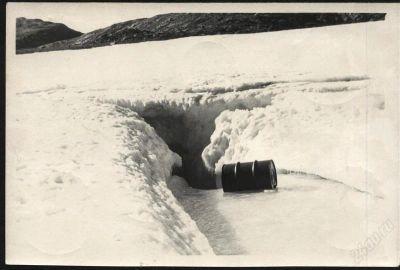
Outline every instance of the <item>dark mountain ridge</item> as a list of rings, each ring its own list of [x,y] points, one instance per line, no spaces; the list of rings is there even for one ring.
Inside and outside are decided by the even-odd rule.
[[[59,41],[43,45],[37,48],[17,51],[17,53],[23,53],[72,49],[80,49],[119,44],[134,43],[148,41],[165,40],[193,36],[198,36],[222,34],[235,34],[254,33],[323,26],[384,20],[386,14],[382,13],[171,13],[158,15],[150,18],[138,19],[114,24],[106,28],[100,29],[66,40]]]
[[[74,38],[78,36],[82,35],[82,33],[71,29],[64,25],[64,24],[45,21],[38,19],[29,19],[22,17],[16,19],[16,47],[17,51],[21,49],[35,48],[41,45],[51,43],[56,41]]]

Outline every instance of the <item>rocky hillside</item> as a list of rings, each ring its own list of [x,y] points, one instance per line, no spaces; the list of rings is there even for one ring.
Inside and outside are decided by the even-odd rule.
[[[386,14],[380,13],[171,13],[159,15],[149,18],[133,20],[115,24],[68,40],[64,40],[44,45],[34,49],[19,51],[22,53],[40,51],[49,51],[71,49],[80,49],[118,44],[171,39],[192,36],[212,35],[221,34],[237,34],[275,31],[291,29],[363,22],[371,21],[384,20]]]
[[[82,35],[82,33],[69,28],[63,24],[44,21],[37,19],[28,19],[21,17],[16,19],[16,46],[17,52],[22,49],[35,48],[41,45],[51,43],[56,41],[74,38]]]

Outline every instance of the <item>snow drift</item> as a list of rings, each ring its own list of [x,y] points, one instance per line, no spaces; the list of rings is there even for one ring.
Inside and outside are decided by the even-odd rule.
[[[213,254],[206,238],[198,232],[197,226],[181,208],[166,184],[174,164],[180,165],[180,157],[173,153],[149,125],[135,113],[111,105],[94,103],[85,99],[79,102],[74,98],[66,98],[48,100],[27,94],[7,109],[13,117],[13,124],[8,126],[9,134],[16,134],[13,140],[8,137],[8,163],[16,167],[10,172],[16,180],[7,182],[9,200],[7,221],[9,234],[14,232],[15,237],[8,241],[8,259],[34,263],[38,258],[53,263],[59,263],[58,259],[61,255],[71,264],[103,263],[98,258],[106,259],[109,264],[118,264],[122,263],[117,259],[121,256],[132,262],[132,254],[137,259],[141,259],[143,254],[151,257],[172,254]],[[30,110],[16,110],[29,105]],[[34,124],[34,130],[26,123]]]
[[[311,85],[300,87],[300,91],[307,87],[312,90],[307,93],[292,91],[273,96],[270,106],[251,110],[224,111],[216,120],[216,129],[211,138],[211,142],[202,153],[203,159],[210,168],[221,168],[224,163],[230,163],[240,161],[250,161],[256,159],[274,159],[281,169],[319,175],[326,178],[334,179],[360,190],[368,190],[380,193],[382,182],[376,179],[370,182],[371,187],[366,187],[365,178],[367,173],[370,179],[379,178],[391,168],[379,169],[387,166],[383,161],[389,159],[389,156],[375,156],[377,164],[375,162],[369,165],[372,171],[366,171],[366,160],[359,158],[367,156],[366,144],[377,152],[387,153],[378,142],[383,140],[384,134],[372,134],[367,139],[365,127],[367,112],[371,118],[383,118],[384,100],[383,95],[368,95],[365,88],[368,83],[364,83],[364,87],[355,91],[350,100],[344,103],[335,103],[331,101],[344,95],[340,92],[328,91],[321,93],[322,87],[314,89]],[[315,129],[314,123],[318,123],[319,128]]]

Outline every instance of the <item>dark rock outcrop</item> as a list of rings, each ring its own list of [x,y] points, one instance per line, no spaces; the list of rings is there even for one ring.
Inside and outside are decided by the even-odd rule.
[[[41,46],[32,50],[21,50],[19,53],[41,51],[47,51],[89,48],[116,44],[133,43],[146,41],[165,40],[184,37],[223,34],[235,34],[254,33],[323,26],[384,20],[386,14],[382,13],[171,13],[154,16],[150,18],[133,20],[115,24],[68,40],[59,41]]]
[[[16,19],[16,47],[17,51],[23,49],[28,49],[35,48],[39,46],[57,41],[74,38],[82,35],[82,33],[69,28],[63,24],[59,23],[55,23],[39,20],[41,19],[28,19],[21,17]]]

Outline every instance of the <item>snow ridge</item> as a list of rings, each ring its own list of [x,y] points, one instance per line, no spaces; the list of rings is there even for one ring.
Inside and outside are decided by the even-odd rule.
[[[174,164],[179,165],[181,161],[179,156],[169,150],[166,144],[142,118],[132,111],[110,104],[101,104],[92,99],[77,99],[73,97],[65,97],[46,99],[39,94],[16,97],[19,105],[9,110],[13,118],[8,130],[22,135],[7,143],[8,177],[14,181],[7,182],[8,204],[7,227],[10,233],[14,232],[16,237],[6,243],[9,254],[16,254],[18,261],[30,264],[40,260],[55,264],[60,263],[57,256],[63,256],[68,263],[79,264],[90,260],[93,264],[102,259],[116,265],[137,263],[141,256],[162,257],[174,254],[213,254],[213,250],[194,222],[178,202],[167,185]],[[28,105],[30,109],[38,113],[32,114],[30,110],[17,110]],[[31,130],[31,123],[35,123],[35,130]],[[8,257],[9,262],[14,261],[14,257]]]
[[[202,157],[202,153],[206,145],[210,143],[210,137],[215,129],[215,118],[224,111],[233,111],[239,109],[250,110],[257,107],[264,107],[269,105],[274,94],[269,88],[269,84],[262,89],[255,89],[249,90],[239,95],[235,92],[216,95],[212,92],[207,92],[207,94],[199,94],[183,99],[172,98],[147,101],[123,98],[103,100],[103,102],[109,102],[136,112],[147,122],[152,125],[172,150],[176,152],[182,157],[183,167],[183,175],[188,181],[192,187],[209,188],[215,188],[216,184],[213,167],[208,165]]]
[[[195,224],[186,213],[182,211],[175,198],[167,186],[167,181],[170,177],[173,166],[180,166],[181,160],[179,156],[169,150],[167,146],[163,141],[156,133],[154,129],[131,111],[117,106],[116,110],[130,120],[120,123],[125,126],[127,130],[124,140],[126,152],[120,153],[120,160],[115,162],[122,164],[126,169],[129,176],[129,182],[134,181],[141,183],[134,184],[140,186],[139,190],[146,198],[147,206],[152,210],[150,214],[152,218],[162,225],[164,235],[168,237],[162,241],[165,249],[174,248],[178,254],[186,255],[213,254],[209,247],[208,241],[199,233]],[[161,239],[154,238],[157,242]]]

